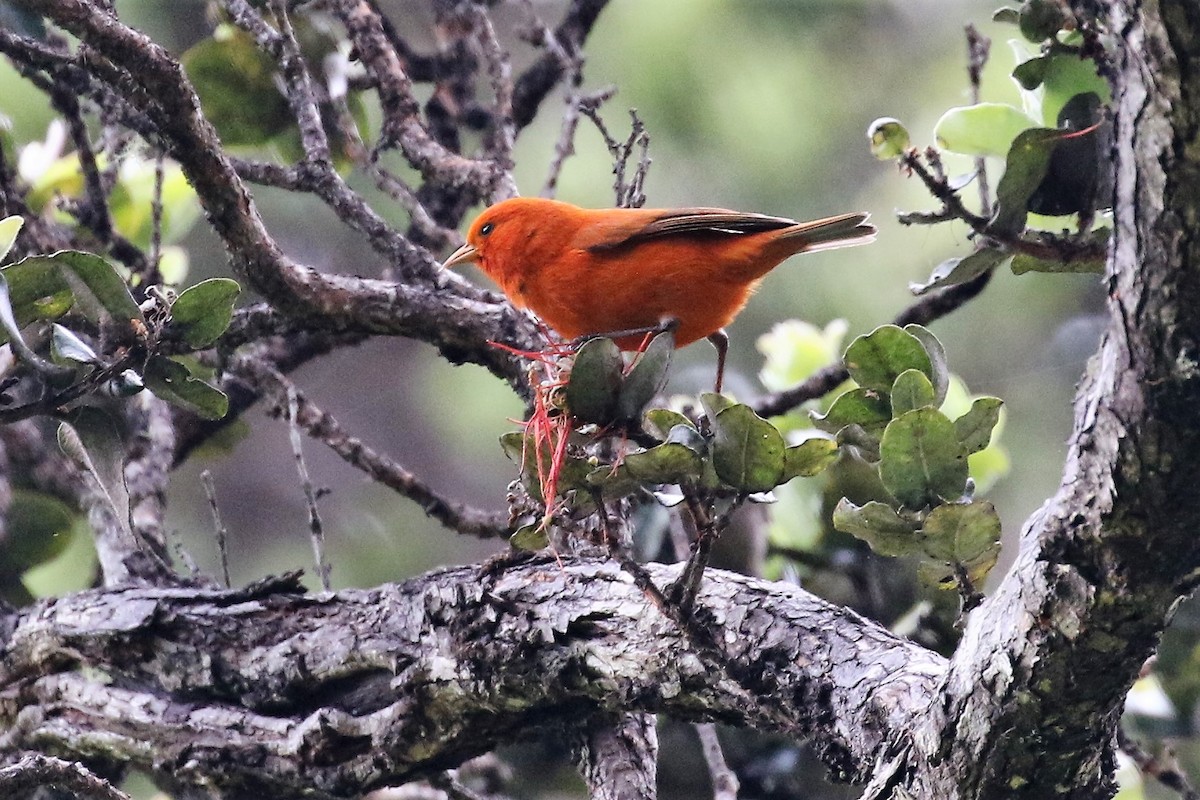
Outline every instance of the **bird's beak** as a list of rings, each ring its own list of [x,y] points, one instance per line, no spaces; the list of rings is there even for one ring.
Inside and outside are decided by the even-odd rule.
[[[478,254],[477,249],[472,245],[468,243],[463,245],[453,252],[441,265],[442,269],[449,269],[458,265],[475,261]]]

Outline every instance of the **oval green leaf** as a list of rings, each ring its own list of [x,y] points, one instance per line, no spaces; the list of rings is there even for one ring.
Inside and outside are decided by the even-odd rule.
[[[918,370],[910,369],[900,374],[894,383],[891,394],[891,402],[893,413],[898,416],[913,410],[926,407],[933,407],[935,403],[935,393],[933,385],[928,376]]]
[[[565,389],[566,402],[571,414],[576,420],[586,423],[606,424],[613,421],[622,379],[624,364],[619,348],[611,339],[597,338],[586,342],[578,349]]]
[[[917,369],[933,380],[933,367],[929,356],[920,340],[908,332],[894,325],[882,325],[868,334],[857,337],[846,350],[844,361],[852,379],[862,387],[889,394],[897,377],[907,369]]]
[[[940,561],[967,566],[983,563],[994,564],[1000,547],[1001,521],[992,504],[983,500],[967,503],[950,503],[933,508],[925,520],[922,529],[922,546],[927,557]]]
[[[836,434],[846,427],[852,425],[858,426],[864,431],[878,437],[893,417],[889,399],[886,395],[875,390],[860,387],[839,395],[824,415],[812,412],[810,416],[815,427],[828,433]]]
[[[149,360],[143,377],[147,388],[167,402],[196,414],[204,419],[222,419],[228,411],[228,397],[221,391],[201,380],[193,377],[187,366],[173,359],[162,356],[154,356]]]
[[[654,337],[625,377],[618,393],[616,404],[616,413],[619,420],[637,420],[642,411],[666,384],[671,357],[674,350],[674,336],[668,331]]]
[[[945,415],[933,408],[920,408],[897,417],[887,427],[880,442],[880,477],[885,487],[905,508],[918,509],[961,497],[965,489],[968,472],[967,454],[961,444],[954,425]]]
[[[171,322],[179,328],[185,341],[192,347],[201,348],[211,345],[229,326],[240,287],[236,281],[226,278],[212,278],[196,284],[183,291],[171,306]]]
[[[784,454],[786,444],[780,432],[746,405],[737,404],[724,409],[713,418],[713,463],[717,476],[725,483],[743,492],[763,492],[771,490],[780,483],[784,469]]]
[[[779,483],[784,483],[796,477],[812,477],[823,471],[837,459],[838,447],[835,441],[822,438],[811,438],[798,445],[788,447],[784,454],[784,470]]]
[[[922,552],[916,524],[900,516],[893,508],[882,502],[872,501],[862,506],[857,506],[846,498],[842,498],[834,509],[832,523],[835,529],[852,535],[865,542],[878,554],[889,557],[900,557]]]
[[[1026,129],[1038,127],[1038,123],[1015,107],[1004,103],[981,103],[971,106],[950,108],[936,123],[934,133],[938,147],[958,153],[976,156],[1004,156],[1020,133]]]

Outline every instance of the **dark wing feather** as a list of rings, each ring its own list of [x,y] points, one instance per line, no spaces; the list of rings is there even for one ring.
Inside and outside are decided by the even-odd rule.
[[[612,231],[613,235],[591,244],[586,248],[593,251],[619,248],[646,240],[665,236],[703,233],[729,236],[786,228],[797,224],[795,220],[759,214],[738,212],[716,208],[683,208],[662,211],[659,215],[631,230]]]

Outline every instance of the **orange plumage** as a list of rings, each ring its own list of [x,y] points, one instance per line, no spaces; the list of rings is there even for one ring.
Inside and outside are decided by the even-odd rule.
[[[514,198],[488,207],[471,225],[464,244],[446,260],[444,267],[473,261],[497,283],[513,304],[533,311],[564,338],[573,339],[593,334],[652,330],[673,319],[677,347],[718,334],[735,317],[765,274],[793,254],[857,245],[873,240],[875,231],[864,213],[852,213],[804,223],[784,218],[712,208],[650,209],[583,209],[567,203],[539,198]],[[635,349],[644,337],[630,334],[616,339],[622,349]]]

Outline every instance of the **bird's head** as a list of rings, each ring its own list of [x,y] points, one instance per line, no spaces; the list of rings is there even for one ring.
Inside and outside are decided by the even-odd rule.
[[[460,264],[473,263],[493,279],[504,285],[505,278],[531,259],[537,261],[536,251],[546,244],[550,237],[544,234],[553,229],[552,220],[562,213],[565,204],[539,198],[513,198],[493,205],[481,212],[468,229],[465,243],[451,254],[442,264],[442,268],[451,268]]]

